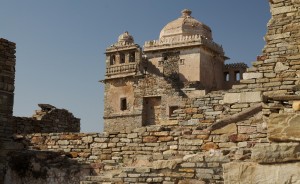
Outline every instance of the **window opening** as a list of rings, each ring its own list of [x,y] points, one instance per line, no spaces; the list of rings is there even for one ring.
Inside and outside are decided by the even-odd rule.
[[[121,111],[127,110],[127,99],[125,98],[121,98],[120,101],[120,110],[123,110]]]
[[[115,63],[115,55],[111,55],[110,58],[110,65],[114,65]]]
[[[175,114],[174,113],[175,110],[178,110],[178,106],[169,106],[169,118],[173,118]]]
[[[235,71],[235,81],[240,81],[241,76],[239,71]]]
[[[131,52],[129,56],[129,62],[135,62],[135,52]]]
[[[227,83],[229,80],[229,72],[224,72],[224,79]]]
[[[120,64],[125,63],[125,54],[121,53],[120,54]]]

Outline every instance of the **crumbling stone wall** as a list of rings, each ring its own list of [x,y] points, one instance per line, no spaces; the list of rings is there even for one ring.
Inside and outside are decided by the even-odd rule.
[[[2,38],[0,38],[0,78],[1,76],[0,85],[0,114],[3,116],[12,116],[13,110],[14,85],[15,73],[15,64],[16,60],[15,53],[16,46],[15,43],[9,41]]]
[[[59,183],[70,184],[79,183],[81,178],[82,180],[85,175],[90,175],[94,172],[90,165],[83,164],[79,164],[76,160],[70,160],[68,156],[63,156],[59,153],[43,151],[19,151],[13,153],[10,157],[8,168],[6,172],[4,184],[21,184],[28,183],[32,184],[51,183]]]
[[[299,40],[300,16],[299,12],[300,0],[270,0],[270,5],[272,17],[268,24],[268,31],[265,39],[267,43],[262,54],[257,61],[253,63],[253,67],[248,69],[244,76],[243,85],[233,87],[236,89],[261,91],[264,96],[263,114],[267,127],[268,137],[268,141],[253,148],[250,161],[241,163],[232,163],[224,164],[224,177],[225,183],[297,183],[300,181],[299,166],[299,116],[299,75],[300,68],[299,58]]]
[[[98,168],[94,167],[94,173],[102,173],[102,177],[96,177],[98,181],[103,180],[109,180],[104,173],[114,173],[110,180],[115,182],[117,181],[126,183],[131,182],[135,183],[142,182],[150,183],[155,182],[161,183],[164,182],[177,183],[182,180],[200,181],[212,183],[217,182],[222,182],[222,164],[236,160],[245,160],[250,159],[251,154],[251,150],[256,143],[266,141],[267,133],[261,118],[262,114],[260,113],[253,117],[235,124],[231,124],[220,130],[210,132],[201,129],[201,126],[151,126],[134,129],[131,133],[103,133],[99,134],[67,133],[35,134],[26,135],[24,140],[30,140],[26,145],[38,150],[51,151],[65,155],[80,163],[93,164],[97,164]],[[86,180],[93,180],[93,177],[87,177]]]
[[[15,50],[16,46],[15,43],[9,41],[2,38],[0,38],[0,183],[2,183],[3,179],[6,162],[5,161],[6,155],[9,150],[13,149],[13,143],[11,139],[12,132],[11,119],[13,111],[14,90],[15,68],[15,61],[16,63],[15,54]]]
[[[19,134],[39,133],[43,133],[66,132],[79,132],[80,130],[80,119],[77,118],[73,116],[73,114],[68,111],[64,109],[57,109],[56,107],[46,104],[39,104],[39,106],[43,109],[41,110],[37,110],[35,114],[30,118],[26,117],[13,117],[12,122],[13,128],[13,132]],[[47,107],[51,107],[49,109],[45,108]]]
[[[28,148],[18,140],[18,136],[15,135],[16,133],[21,134],[40,132],[80,132],[80,120],[76,118],[66,110],[62,109],[58,109],[50,105],[40,103],[41,111],[37,111],[33,118],[27,118],[13,117],[14,86],[15,74],[15,67],[16,59],[15,54],[16,44],[0,37],[0,183],[4,183],[4,176],[8,174],[9,164],[15,164],[15,160],[8,156],[13,152],[18,151]],[[5,183],[19,183],[12,180]]]
[[[5,178],[17,178],[13,181],[23,181],[28,183],[41,182],[48,182],[44,175],[54,181],[79,181],[83,184],[92,183],[161,183],[165,184],[204,183],[296,183],[300,181],[299,164],[299,147],[300,95],[299,80],[299,15],[300,0],[270,0],[272,18],[268,25],[268,32],[266,36],[267,44],[258,60],[244,74],[240,85],[234,85],[232,89],[226,92],[221,91],[199,96],[193,94],[194,98],[182,99],[173,117],[161,125],[151,126],[138,128],[128,132],[116,132],[96,134],[70,133],[39,133],[22,136],[16,135],[15,140],[31,151],[36,151],[54,153],[60,158],[68,158],[76,163],[74,180],[67,177],[63,180],[65,171],[58,170],[55,176],[38,168],[29,171],[24,178],[11,161]],[[148,88],[135,91],[136,95],[153,94],[159,92],[167,96],[173,93],[177,95],[182,91],[173,89],[172,83],[167,83],[166,91],[161,92],[159,88]],[[77,163],[91,167],[91,175],[97,175],[78,179]],[[156,84],[158,78],[152,78],[148,75],[150,81],[144,82],[145,86],[149,82]],[[37,163],[34,155],[32,165],[45,162],[40,159]],[[13,153],[11,158],[18,158],[19,153]],[[44,174],[34,177],[35,172]],[[248,111],[254,107],[260,107],[253,111]],[[55,167],[49,164],[49,171]],[[141,97],[137,103],[142,104]],[[69,172],[73,169],[64,169]]]

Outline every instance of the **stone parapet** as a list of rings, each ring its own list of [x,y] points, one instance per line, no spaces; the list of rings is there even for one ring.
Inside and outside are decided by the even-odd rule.
[[[195,46],[204,45],[215,52],[219,53],[223,55],[224,55],[224,52],[222,46],[219,45],[211,40],[209,40],[206,38],[200,35],[193,35],[191,36],[183,36],[168,38],[157,40],[150,41],[146,41],[144,45],[144,50],[145,52],[155,50],[165,49],[170,48],[174,48],[188,46]]]

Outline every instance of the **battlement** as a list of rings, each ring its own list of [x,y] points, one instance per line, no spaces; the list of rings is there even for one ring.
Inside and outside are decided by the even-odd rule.
[[[223,54],[224,54],[224,52],[222,46],[208,39],[201,35],[197,34],[196,35],[186,36],[179,36],[167,38],[163,38],[158,40],[146,41],[144,45],[144,51],[149,51],[154,50],[171,48],[175,47],[191,46],[200,45],[204,45],[210,49],[218,53]]]
[[[228,64],[225,64],[224,67],[225,69],[229,69],[234,68],[234,69],[241,68],[245,69],[248,68],[247,64],[243,63],[232,63]]]

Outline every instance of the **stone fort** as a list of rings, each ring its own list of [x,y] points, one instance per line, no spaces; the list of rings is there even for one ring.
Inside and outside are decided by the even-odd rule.
[[[142,50],[139,45],[135,44],[132,36],[127,32],[120,35],[117,42],[106,49],[106,76],[104,81],[105,85],[105,131],[130,131],[134,128],[150,125],[157,125],[170,124],[170,120],[176,120],[174,112],[185,104],[185,100],[197,96],[205,96],[207,92],[231,88],[233,84],[238,84],[247,67],[244,63],[229,64],[225,65],[224,63],[227,58],[225,55],[222,47],[213,41],[211,29],[206,25],[193,18],[190,10],[184,9],[182,13],[181,17],[167,24],[160,32],[159,40],[147,41]]]
[[[134,38],[127,32],[120,35],[117,42],[106,49],[106,77],[101,81],[105,86],[104,133],[80,133],[80,120],[68,111],[48,104],[39,104],[40,109],[31,117],[14,117],[13,112],[15,69],[16,59],[15,55],[16,44],[5,39],[0,38],[0,183],[29,184],[51,183],[110,184],[192,184],[223,183],[227,184],[252,183],[277,184],[286,183],[300,183],[300,41],[300,0],[270,0],[271,19],[268,23],[268,30],[265,37],[266,44],[260,56],[249,67],[243,63],[225,64],[227,57],[221,45],[213,41],[212,30],[206,25],[193,18],[190,10],[184,9],[180,17],[169,23],[162,29],[158,40],[146,41],[143,48],[134,43]]]

